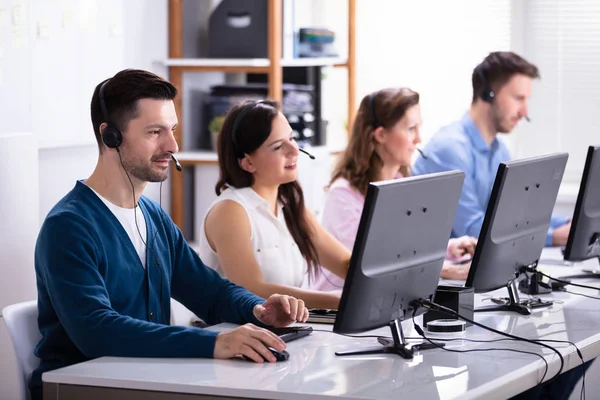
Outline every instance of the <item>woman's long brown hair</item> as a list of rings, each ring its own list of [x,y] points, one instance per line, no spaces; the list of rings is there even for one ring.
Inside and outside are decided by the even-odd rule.
[[[376,143],[372,133],[378,125],[388,129],[392,127],[403,118],[409,108],[419,103],[419,94],[407,88],[399,88],[397,89],[384,89],[366,96],[362,100],[352,127],[352,133],[346,148],[334,170],[330,184],[339,178],[344,178],[362,194],[366,195],[369,183],[377,180],[384,163],[375,149]],[[404,176],[411,176],[410,166],[401,166],[399,172]]]
[[[254,182],[254,175],[241,168],[238,161],[246,155],[254,153],[267,139],[271,132],[273,121],[278,114],[278,103],[269,101],[262,101],[258,102],[247,102],[234,106],[227,114],[218,138],[217,146],[220,174],[219,179],[215,187],[216,194],[220,195],[229,185],[236,188],[250,187]],[[311,239],[313,228],[307,219],[303,191],[298,182],[294,181],[286,184],[281,184],[278,189],[278,200],[283,204],[283,212],[286,224],[303,257],[307,261],[309,272],[319,264],[318,254],[315,246]]]

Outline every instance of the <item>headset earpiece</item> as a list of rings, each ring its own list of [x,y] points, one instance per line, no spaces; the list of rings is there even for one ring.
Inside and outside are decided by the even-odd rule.
[[[375,98],[379,93],[381,91],[377,91],[372,93],[369,95],[369,107],[371,119],[371,124],[374,131],[376,129],[383,125],[378,119],[376,115],[375,106]]]
[[[104,88],[110,79],[107,79],[101,86],[99,90],[99,101],[102,113],[105,121],[104,121],[107,125],[101,133],[101,137],[103,144],[109,148],[118,149],[122,143],[123,138],[122,134],[114,125],[110,120],[107,110],[104,98]]]
[[[102,141],[106,147],[116,149],[121,146],[122,140],[122,135],[120,131],[113,127],[108,124],[104,129],[101,134]]]
[[[478,75],[482,85],[481,89],[479,93],[479,96],[484,102],[491,103],[495,97],[495,92],[491,88],[488,81],[485,76],[482,69],[482,65],[481,64],[476,67],[476,74]]]
[[[491,103],[493,100],[495,96],[495,92],[490,88],[489,87],[485,87],[480,96],[481,99],[486,102]]]

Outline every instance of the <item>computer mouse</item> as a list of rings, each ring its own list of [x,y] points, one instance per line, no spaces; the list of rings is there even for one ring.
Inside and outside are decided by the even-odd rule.
[[[290,355],[286,350],[281,351],[281,352],[271,347],[267,347],[267,348],[275,357],[277,362],[284,361],[288,360]],[[255,361],[250,358],[243,354],[243,358],[249,361]]]
[[[274,349],[275,348],[268,347],[268,348],[275,357],[278,362],[281,361],[285,361],[289,359],[290,354],[285,350],[281,351],[281,352]]]

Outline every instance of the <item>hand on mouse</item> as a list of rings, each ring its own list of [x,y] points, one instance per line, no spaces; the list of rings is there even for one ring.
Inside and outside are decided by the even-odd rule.
[[[255,317],[264,324],[276,327],[285,327],[296,321],[305,323],[309,315],[308,310],[305,306],[304,301],[293,297],[285,295],[273,294],[263,303],[254,307],[253,312]]]
[[[239,355],[244,355],[256,362],[261,363],[265,360],[269,362],[276,362],[276,358],[267,347],[267,345],[279,351],[283,351],[287,346],[276,334],[252,324],[247,324],[225,332],[221,332],[217,335],[214,352],[214,358],[219,359],[226,359],[235,357]]]

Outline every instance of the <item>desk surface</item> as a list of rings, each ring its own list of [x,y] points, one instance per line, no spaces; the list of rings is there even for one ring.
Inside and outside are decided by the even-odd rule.
[[[45,373],[42,381],[52,383],[177,393],[199,394],[251,398],[310,399],[324,399],[333,396],[344,398],[381,399],[404,398],[439,399],[507,398],[536,385],[540,381],[545,366],[540,358],[532,355],[497,350],[488,352],[452,353],[439,349],[422,351],[409,361],[394,355],[349,356],[337,357],[334,351],[354,349],[376,345],[375,338],[348,338],[328,332],[315,331],[311,336],[287,344],[290,358],[287,362],[271,364],[257,364],[243,360],[102,358]],[[526,316],[501,312],[475,314],[477,321],[500,330],[531,339],[569,340],[576,343],[587,360],[600,355],[600,303],[596,300],[564,293],[554,293],[548,296],[565,302]],[[536,345],[506,341],[491,343],[474,343],[461,340],[447,343],[447,349],[511,348],[543,354],[550,365],[547,379],[558,370],[559,360],[554,352]],[[582,363],[571,345],[553,344],[565,357],[565,371]],[[476,327],[469,327],[465,338],[488,340],[500,337]],[[548,267],[555,276],[572,274],[573,268],[552,266]],[[406,336],[417,336],[409,320],[403,323]],[[598,295],[597,291],[573,288],[569,290]],[[388,329],[380,329],[369,333],[389,336]],[[331,330],[331,326],[314,324],[315,329]],[[476,296],[478,301],[485,301],[486,296]],[[224,324],[216,328],[226,329],[230,326]]]

